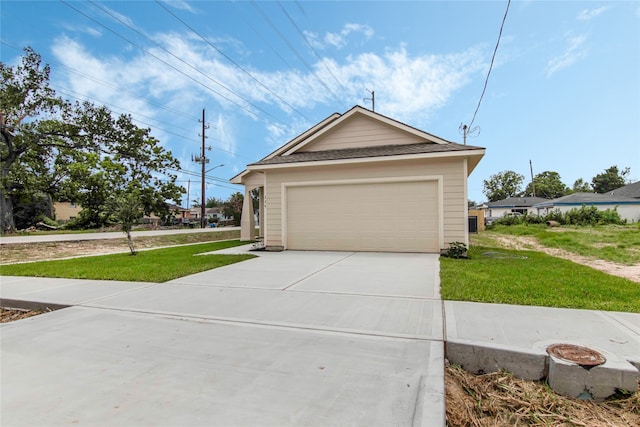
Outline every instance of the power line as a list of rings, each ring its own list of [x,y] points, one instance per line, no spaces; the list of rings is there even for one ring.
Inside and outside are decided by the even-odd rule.
[[[254,0],[251,0],[251,3],[254,7],[261,15],[270,26],[277,35],[283,40],[296,56],[302,63],[318,81],[336,100],[341,100],[319,76],[290,42],[271,20],[263,11],[257,4]]]
[[[297,109],[264,84],[240,65],[226,54],[210,41],[188,24],[158,0],[156,0],[156,3],[195,34],[202,40],[210,46],[244,73],[266,90],[290,108],[308,121],[311,121],[306,115]]]
[[[335,75],[332,71],[322,59],[304,33],[299,27],[284,7],[280,1],[277,2],[283,12],[300,35],[305,41],[315,56],[318,60],[325,68],[342,89],[344,93],[349,93],[347,89],[340,81]]]
[[[487,87],[488,83],[489,77],[491,73],[495,58],[501,38],[504,26],[508,13],[511,0],[508,0],[507,6],[503,17],[497,41],[495,46],[490,65],[485,81],[483,89],[480,97],[478,103],[477,107],[474,113],[471,121],[467,128],[467,129],[471,129],[475,119]]]
[[[208,86],[189,75],[155,55],[127,38],[116,31],[105,25],[71,5],[64,0],[59,0],[59,1],[80,14],[111,32],[115,35],[129,43],[155,59],[178,72],[194,82],[214,93],[240,108],[255,117],[269,123],[266,119],[223,94]],[[248,104],[270,116],[283,125],[287,126],[278,120],[277,118],[264,110],[258,107],[236,94],[240,98]],[[275,124],[273,125],[282,129],[280,125]],[[204,75],[201,71],[200,73]]]
[[[140,96],[140,95],[124,89],[120,87],[109,84],[109,83],[84,73],[78,70],[56,61],[54,61],[47,57],[41,55],[42,59],[49,64],[53,64],[85,78],[100,84],[108,88],[116,90],[133,96],[137,99],[142,100],[153,106],[170,112],[196,122],[199,119],[184,112],[170,108],[165,105],[156,102]],[[0,43],[10,47],[16,50],[22,50],[21,48],[1,39]]]
[[[270,113],[256,105],[236,92],[211,77],[191,64],[190,64],[158,43],[152,40],[146,35],[141,32],[127,23],[107,9],[90,0],[89,2],[95,7],[100,9],[111,17],[149,41],[176,59],[216,84],[234,95],[253,107],[269,116],[284,125],[279,119]],[[135,46],[141,49],[143,49],[138,46]]]
[[[131,111],[105,102],[76,92],[70,89],[58,87],[57,92],[80,100],[82,98],[89,99],[120,110],[126,113],[130,113],[135,121],[159,131],[179,137],[192,142],[199,142],[199,140],[165,129],[139,119],[134,116],[136,114],[154,120],[161,121],[154,118],[137,113]],[[212,148],[226,153],[236,157],[243,157],[231,151],[215,146],[211,146]],[[192,130],[178,127],[177,128],[189,132]],[[217,138],[212,138],[214,139],[219,141]],[[72,93],[64,92],[68,91]]]

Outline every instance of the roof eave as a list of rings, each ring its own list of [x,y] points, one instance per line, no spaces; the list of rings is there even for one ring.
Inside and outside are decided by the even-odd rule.
[[[341,164],[360,163],[386,161],[395,161],[419,159],[430,158],[459,157],[466,157],[473,158],[473,168],[469,168],[469,174],[485,154],[485,149],[475,149],[477,150],[445,152],[409,154],[389,156],[362,157],[356,158],[328,160],[310,161],[296,162],[292,163],[258,164],[247,165],[247,171],[256,171],[277,169],[298,167],[321,166]]]

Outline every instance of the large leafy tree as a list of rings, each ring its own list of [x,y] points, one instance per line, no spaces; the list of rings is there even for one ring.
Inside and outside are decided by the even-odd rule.
[[[40,186],[37,173],[47,168],[48,153],[56,147],[57,142],[45,135],[44,128],[48,127],[50,119],[63,107],[64,103],[49,86],[49,76],[50,70],[48,66],[41,66],[40,56],[30,49],[26,49],[20,65],[11,68],[0,61],[0,224],[2,232],[14,230],[15,226],[13,215],[13,200],[20,194],[24,198],[26,191],[31,191]]]
[[[525,190],[525,194],[550,199],[558,198],[567,194],[571,191],[562,181],[559,173],[551,171],[545,171],[535,176],[533,182],[529,183]]]
[[[583,178],[578,178],[574,183],[572,187],[572,191],[575,192],[593,192],[593,190],[590,184],[582,179]]]
[[[598,174],[592,178],[593,191],[597,193],[606,193],[626,185],[626,179],[631,170],[627,167],[621,170],[615,165],[605,170],[603,173]]]
[[[522,195],[522,184],[524,180],[524,176],[510,170],[508,170],[492,175],[491,175],[489,179],[483,181],[483,192],[490,202],[501,200],[510,197],[516,197]]]
[[[109,222],[113,213],[111,201],[119,195],[133,193],[139,194],[143,213],[166,214],[166,200],[178,201],[183,190],[175,184],[176,176],[165,174],[168,169],[178,169],[179,165],[170,152],[165,151],[147,129],[141,129],[134,125],[129,115],[115,117],[109,109],[88,103],[70,103],[59,98],[49,86],[49,66],[42,65],[40,56],[28,47],[20,63],[13,68],[0,62],[0,123],[1,127],[0,150],[0,188],[1,212],[0,225],[3,232],[14,230],[13,201],[26,194],[46,194],[53,199],[64,199],[80,203],[83,207],[79,224],[90,226],[99,226]],[[165,175],[161,181],[159,174]]]

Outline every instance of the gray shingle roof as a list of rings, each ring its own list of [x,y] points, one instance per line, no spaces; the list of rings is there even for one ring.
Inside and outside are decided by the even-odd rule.
[[[618,196],[630,197],[635,198],[640,198],[640,181],[633,183],[614,190],[606,194]]]
[[[584,205],[605,204],[640,204],[640,200],[638,199],[627,197],[608,194],[604,194],[580,192],[579,193],[575,193],[551,200],[547,200],[541,203],[536,204],[536,207],[544,207],[562,205],[579,205],[586,204]]]
[[[489,208],[496,208],[519,207],[529,207],[535,204],[547,201],[548,199],[537,197],[510,197],[505,199],[493,202],[486,203]]]
[[[429,142],[427,143],[420,143],[400,145],[390,145],[371,147],[356,148],[308,152],[298,152],[284,156],[278,156],[268,159],[264,159],[258,162],[250,164],[249,166],[293,163],[338,160],[375,157],[394,156],[414,154],[482,150],[485,148],[454,143],[440,144]]]

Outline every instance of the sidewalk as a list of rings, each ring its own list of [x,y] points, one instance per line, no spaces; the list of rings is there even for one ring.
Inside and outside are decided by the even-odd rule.
[[[2,326],[2,425],[22,425],[47,418],[53,425],[77,422],[92,425],[207,425],[213,423],[229,425],[444,425],[444,357],[472,372],[506,369],[521,377],[537,379],[554,374],[557,387],[588,389],[594,393],[607,393],[614,381],[636,386],[640,364],[640,314],[444,301],[439,301],[438,264],[436,255],[406,254],[371,254],[328,252],[262,253],[255,259],[159,284],[17,277],[1,277],[0,296],[3,300],[29,301],[71,307]],[[585,346],[604,354],[606,364],[589,370],[565,365],[546,354],[547,346],[558,343]],[[232,253],[246,251],[241,247],[225,250]]]

